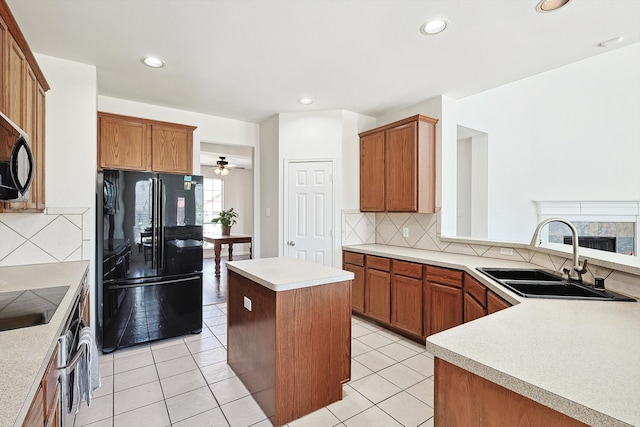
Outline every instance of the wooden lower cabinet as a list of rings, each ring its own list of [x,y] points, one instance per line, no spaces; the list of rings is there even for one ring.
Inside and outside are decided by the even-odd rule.
[[[393,330],[421,343],[428,336],[479,318],[511,306],[475,278],[463,271],[394,259],[343,251],[343,269],[355,273],[351,288],[352,298],[352,312],[363,315]]]
[[[434,425],[441,427],[476,427],[551,426],[575,427],[587,425],[579,421],[485,379],[439,358],[435,358],[434,411]]]
[[[511,304],[507,302],[501,298],[491,291],[487,291],[487,314],[491,314],[504,309],[511,307]]]
[[[424,326],[426,335],[428,336],[459,325],[463,323],[463,275],[461,271],[443,268],[439,267],[427,266],[426,270],[424,310],[425,316],[425,321]]]
[[[391,276],[390,272],[366,268],[366,275],[365,302],[365,314],[379,321],[390,324],[390,316]]]
[[[487,288],[482,284],[471,276],[465,273],[464,282],[464,323],[486,316],[487,314],[486,302]]]
[[[354,273],[354,278],[351,283],[352,305],[352,310],[357,313],[362,314],[365,312],[365,279],[364,256],[363,254],[359,254],[348,252],[343,252],[343,269]]]
[[[395,327],[418,337],[423,337],[423,267],[421,264],[413,263],[397,260],[393,260],[392,265],[392,289],[391,325]]]
[[[45,426],[44,398],[44,389],[40,386],[33,400],[23,423],[23,427]]]
[[[465,292],[464,297],[464,323],[483,317],[487,314],[486,309],[469,294]]]
[[[392,312],[391,324],[396,327],[417,336],[423,336],[423,306],[422,302],[423,286],[422,280],[404,276],[394,275],[392,286]]]
[[[54,351],[50,359],[43,377],[23,423],[23,427],[48,426],[59,426],[61,417],[60,390],[60,385],[58,381],[58,373],[57,364],[59,348],[59,344],[56,344]]]

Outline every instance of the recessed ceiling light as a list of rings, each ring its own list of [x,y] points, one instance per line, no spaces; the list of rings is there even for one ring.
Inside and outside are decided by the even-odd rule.
[[[309,98],[302,98],[298,100],[299,103],[305,105],[309,105],[313,103],[313,100]]]
[[[146,65],[153,68],[161,68],[165,66],[165,63],[160,59],[153,57],[146,57],[141,59],[142,62]]]
[[[541,12],[541,13],[554,11],[568,4],[572,0],[540,0],[536,7],[536,11]]]
[[[432,20],[427,22],[423,24],[420,30],[423,34],[428,35],[432,35],[437,34],[443,31],[447,28],[448,24],[446,20],[441,19]]]
[[[624,39],[622,36],[618,36],[618,37],[604,41],[598,44],[599,47],[608,47],[617,44],[621,43]]]

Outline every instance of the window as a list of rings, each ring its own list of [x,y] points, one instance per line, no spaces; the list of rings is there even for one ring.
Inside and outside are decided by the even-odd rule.
[[[210,223],[212,219],[218,216],[219,212],[224,209],[223,198],[223,179],[211,178],[204,177],[204,190],[203,194],[204,200],[204,222],[203,220],[205,234],[210,234],[214,232],[214,230],[220,229],[220,225]]]

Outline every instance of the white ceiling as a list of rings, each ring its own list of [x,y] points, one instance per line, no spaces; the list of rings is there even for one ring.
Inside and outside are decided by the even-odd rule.
[[[34,52],[97,66],[99,94],[252,122],[258,122],[278,112],[342,109],[375,116],[443,94],[457,99],[640,41],[640,0],[573,0],[565,8],[551,13],[535,12],[536,0],[107,0],[7,0],[10,7]],[[449,29],[437,36],[423,36],[419,30],[424,21],[439,16],[451,21]],[[168,66],[154,70],[141,65],[140,58],[151,54],[162,58]],[[608,48],[598,47],[598,43],[623,35],[623,44]],[[296,102],[301,97],[311,97],[315,103],[305,107]]]

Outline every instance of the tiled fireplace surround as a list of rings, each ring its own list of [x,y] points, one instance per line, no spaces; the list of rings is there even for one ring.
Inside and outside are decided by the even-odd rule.
[[[484,257],[531,262],[544,268],[560,271],[572,263],[569,258],[521,248],[515,248],[512,256],[500,254],[500,247],[488,244],[441,241],[438,223],[439,212],[434,214],[384,213],[365,213],[355,210],[343,210],[342,215],[342,243],[346,245],[369,244],[375,243]],[[6,213],[0,214],[0,266],[6,266],[79,260],[90,260],[93,249],[91,245],[93,208],[47,208],[44,214],[20,214]],[[635,275],[590,264],[585,280],[593,284],[593,277],[605,277],[608,287],[640,297],[640,277]],[[402,236],[402,228],[409,228],[408,238]]]

